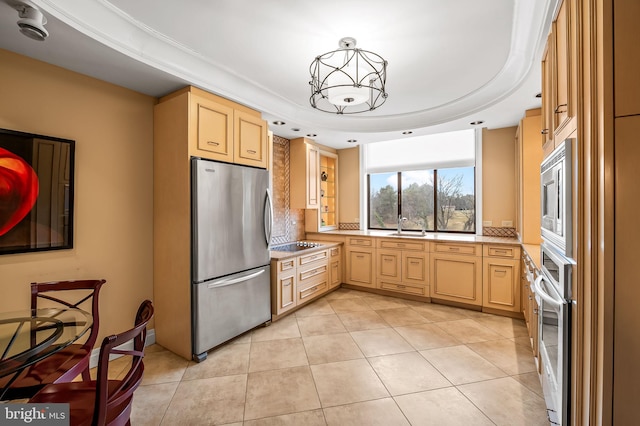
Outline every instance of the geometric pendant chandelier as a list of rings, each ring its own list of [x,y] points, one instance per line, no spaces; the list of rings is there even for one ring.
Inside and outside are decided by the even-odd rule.
[[[315,58],[310,67],[311,80],[309,83],[311,87],[310,103],[312,107],[322,111],[340,114],[355,114],[373,110],[381,106],[386,100],[388,96],[385,90],[387,61],[375,53],[356,48],[356,39],[349,37],[341,38],[339,43],[340,49],[326,53]]]

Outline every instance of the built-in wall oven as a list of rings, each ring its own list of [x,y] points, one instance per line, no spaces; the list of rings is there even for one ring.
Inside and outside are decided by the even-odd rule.
[[[544,241],[541,247],[541,268],[542,272],[534,281],[533,288],[538,304],[539,361],[542,365],[541,380],[550,424],[570,425],[570,393],[571,385],[570,381],[571,361],[571,311],[572,307],[571,288],[573,261],[560,253],[558,249]]]
[[[572,152],[575,139],[566,139],[541,163],[541,233],[544,240],[556,246],[562,254],[568,257],[572,257]]]

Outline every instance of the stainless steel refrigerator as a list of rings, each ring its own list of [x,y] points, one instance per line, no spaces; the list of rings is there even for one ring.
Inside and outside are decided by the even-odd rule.
[[[208,350],[241,334],[246,331],[271,320],[270,291],[270,266],[269,244],[272,226],[272,205],[268,187],[269,175],[267,170],[192,158],[192,310],[193,353],[195,361],[205,360]]]

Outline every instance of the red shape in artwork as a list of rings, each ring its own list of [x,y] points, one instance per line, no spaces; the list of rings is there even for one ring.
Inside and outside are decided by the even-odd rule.
[[[5,234],[22,220],[32,209],[36,201],[39,189],[38,178],[32,167],[20,157],[5,149],[0,148],[0,236]]]

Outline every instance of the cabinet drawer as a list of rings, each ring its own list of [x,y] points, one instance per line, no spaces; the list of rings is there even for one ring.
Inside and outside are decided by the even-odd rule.
[[[341,250],[340,252],[340,247],[334,247],[329,250],[330,255],[332,258],[335,257],[340,256]]]
[[[442,253],[447,253],[456,254],[477,256],[481,256],[482,252],[482,244],[475,244],[471,243],[467,244],[445,243],[432,243],[431,248],[431,252]]]
[[[301,289],[302,288],[298,287],[297,299],[297,303],[301,303],[325,292],[328,288],[328,281],[325,279],[316,281],[311,285]]]
[[[514,259],[520,257],[520,251],[519,247],[511,246],[502,246],[484,245],[484,256],[492,257],[509,258]]]
[[[278,268],[279,272],[282,272],[295,269],[295,259],[290,259],[286,260],[280,261],[278,263]]]
[[[383,281],[379,281],[378,286],[380,289],[416,295],[423,296],[429,296],[428,287],[424,286],[420,286],[399,284]]]
[[[426,242],[409,242],[393,240],[378,240],[378,247],[381,248],[397,249],[406,250],[419,250],[424,251]]]
[[[353,246],[368,247],[372,247],[373,245],[373,240],[369,238],[347,237],[347,244]]]
[[[322,276],[326,279],[327,271],[328,273],[328,268],[327,263],[319,263],[310,266],[312,267],[306,268],[303,270],[298,270],[298,286],[304,286],[304,283],[317,277]]]
[[[322,260],[326,261],[328,257],[327,252],[326,250],[323,251],[315,252],[305,255],[298,257],[298,266],[301,266],[306,265],[310,263]]]

